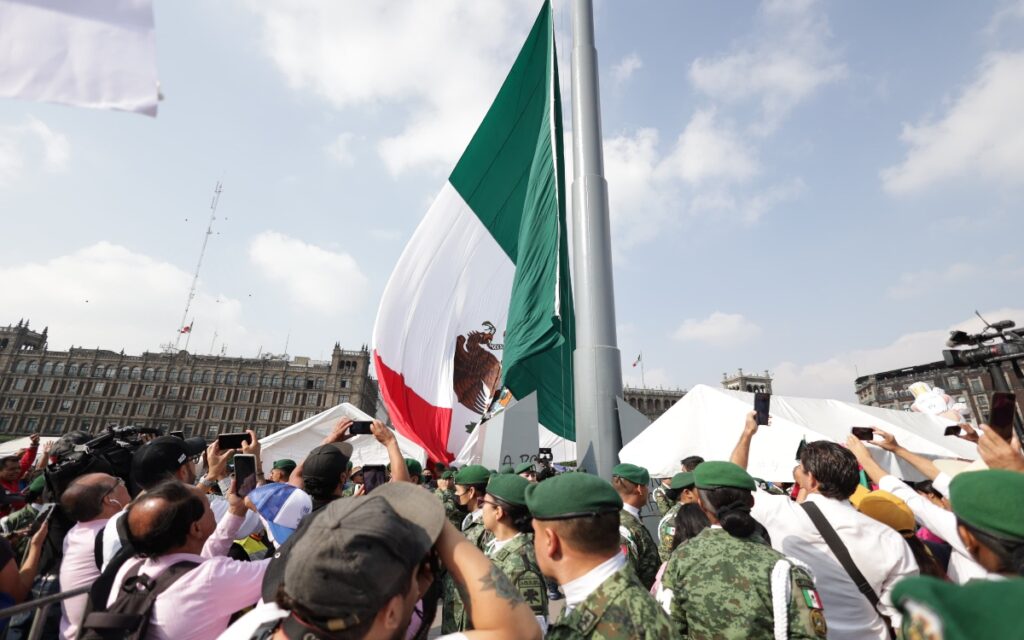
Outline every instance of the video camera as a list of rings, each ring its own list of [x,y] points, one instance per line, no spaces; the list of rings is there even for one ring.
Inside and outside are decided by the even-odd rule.
[[[1004,320],[993,323],[985,322],[986,327],[981,333],[971,334],[961,330],[951,331],[946,346],[952,348],[943,351],[943,357],[947,367],[979,366],[994,361],[1014,360],[1024,358],[1024,338],[1019,330],[1014,330],[1015,324],[1013,320]],[[954,347],[973,347],[958,349]]]
[[[59,456],[57,461],[47,466],[45,470],[46,482],[52,501],[57,501],[63,492],[74,479],[87,473],[101,472],[120,477],[128,483],[131,470],[131,462],[134,452],[144,444],[143,435],[161,435],[162,431],[157,428],[126,426],[108,426],[106,432],[85,443],[73,445],[70,450]]]

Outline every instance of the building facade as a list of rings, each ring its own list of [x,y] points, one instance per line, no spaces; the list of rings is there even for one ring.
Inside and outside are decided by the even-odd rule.
[[[927,382],[930,386],[942,388],[955,401],[964,403],[970,410],[969,419],[975,422],[984,422],[988,417],[990,407],[989,398],[993,391],[990,377],[986,369],[981,367],[948,369],[943,361],[861,376],[855,380],[855,389],[859,402],[863,404],[898,410],[910,410],[915,398],[908,388],[915,382]],[[1017,399],[1019,416],[1024,414],[1024,389],[1013,373],[1008,363],[1003,363],[1003,370]]]
[[[752,392],[772,393],[772,377],[766,369],[762,374],[745,373],[741,367],[736,374],[730,375],[723,372],[723,378],[721,382],[722,387],[728,390]]]
[[[97,433],[112,425],[152,427],[210,438],[219,433],[236,432],[251,428],[261,438],[345,401],[372,415],[378,415],[378,387],[369,374],[369,349],[343,350],[336,342],[329,362],[300,357],[235,358],[177,353],[146,353],[134,356],[107,350],[74,348],[62,352],[47,349],[47,328],[40,332],[31,330],[27,321],[14,325],[0,328],[0,435],[57,434],[75,430]]]
[[[638,387],[625,387],[623,391],[623,398],[632,406],[647,417],[652,422],[662,415],[685,395],[687,391],[682,389],[669,389]]]

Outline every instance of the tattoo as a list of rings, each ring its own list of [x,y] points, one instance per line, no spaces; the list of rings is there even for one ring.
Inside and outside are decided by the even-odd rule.
[[[492,565],[488,574],[480,578],[484,590],[495,590],[499,598],[508,601],[510,607],[514,608],[517,605],[525,602],[522,596],[504,573],[497,567]]]

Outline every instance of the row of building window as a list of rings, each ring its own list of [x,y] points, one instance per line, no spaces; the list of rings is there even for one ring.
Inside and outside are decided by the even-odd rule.
[[[946,378],[944,384],[942,380],[923,380],[931,386],[943,388],[948,393],[963,389],[960,376],[950,376]],[[884,398],[892,398],[901,395],[906,395],[910,394],[909,390],[905,388],[895,388],[890,385],[882,386],[881,395]],[[984,393],[984,385],[981,377],[973,377],[968,380],[968,387],[971,394]]]
[[[82,412],[92,414],[101,414],[121,416],[128,415],[127,407],[134,407],[131,413],[138,416],[149,416],[153,405],[157,405],[160,415],[172,417],[177,414],[179,405],[143,402],[139,403],[87,401],[77,401],[68,399],[49,401],[42,399],[30,399],[9,398],[4,401],[3,408],[5,412],[26,411],[68,413]],[[213,405],[208,407],[208,418],[247,419],[257,411],[269,417],[260,419],[269,419],[271,408],[260,408],[236,407],[228,405]],[[311,407],[319,407],[321,399],[320,394],[309,394],[305,405]],[[188,416],[197,417],[203,408],[198,405],[188,405],[185,411]],[[279,420],[290,421],[293,416],[293,409],[281,409]],[[338,402],[349,402],[349,396],[340,396]]]
[[[77,420],[60,417],[50,418],[29,417],[18,420],[0,416],[0,432],[25,432],[55,435],[74,430],[79,430],[94,433],[101,433],[109,423],[100,419],[84,418]],[[187,437],[199,435],[204,436],[210,441],[222,431],[233,431],[241,427],[232,425],[186,423],[180,426]],[[140,427],[144,426],[161,428],[166,432],[171,430],[173,424],[166,422],[139,421],[130,423]],[[257,437],[262,438],[283,428],[285,425],[269,426],[254,426]]]
[[[274,374],[242,373],[206,370],[172,369],[168,372],[164,369],[121,367],[119,372],[116,366],[111,367],[72,364],[65,367],[64,363],[45,362],[40,373],[47,375],[82,377],[180,382],[227,384],[237,384],[241,386],[264,386],[303,389],[325,389],[326,377],[283,376]],[[15,373],[40,374],[39,361],[19,360],[10,370]],[[348,379],[341,379],[338,387],[345,388],[348,383]]]
[[[81,386],[78,381],[68,381],[62,392],[58,381],[51,379],[43,379],[33,386],[32,381],[26,378],[16,378],[9,384],[8,389],[18,391],[63,394],[108,396],[113,395],[128,397],[144,397],[168,399],[215,400],[241,402],[257,402],[267,404],[295,404],[318,405],[321,394],[290,391],[276,392],[267,390],[259,391],[244,389],[234,390],[222,387],[191,387],[191,392],[178,386],[141,385],[124,383],[91,382]]]

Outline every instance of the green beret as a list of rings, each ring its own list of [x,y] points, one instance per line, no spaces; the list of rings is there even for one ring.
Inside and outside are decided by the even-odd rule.
[[[446,470],[441,474],[440,478],[445,480],[449,480],[453,478],[454,478],[455,473],[450,470]]]
[[[993,536],[1016,541],[1024,541],[1024,474],[1007,470],[990,469],[961,473],[956,475],[950,485],[949,497],[953,512],[963,522]]]
[[[455,483],[461,485],[486,485],[491,475],[490,471],[481,465],[467,465],[457,472],[455,476]]]
[[[675,490],[693,487],[695,483],[694,476],[694,472],[682,472],[674,475],[671,480],[670,487],[671,489]]]
[[[273,469],[282,470],[291,470],[295,469],[297,465],[295,461],[290,459],[280,459],[274,461],[272,467]]]
[[[352,470],[354,466],[352,460],[350,459],[346,464],[346,471],[350,471]]]
[[[693,473],[696,487],[702,489],[722,487],[736,488],[751,491],[755,490],[756,486],[752,477],[741,467],[731,462],[719,461],[706,461],[697,467]]]
[[[418,461],[414,459],[409,458],[405,458],[405,464],[409,474],[414,477],[422,475],[423,469],[422,465]]]
[[[487,486],[487,494],[502,500],[510,505],[521,506],[526,506],[526,500],[525,495],[526,489],[531,483],[526,479],[514,474],[499,474],[491,478]]]
[[[28,487],[28,491],[33,494],[41,494],[44,488],[45,484],[45,477],[42,473],[30,483]]]
[[[627,463],[623,463],[613,467],[612,472],[613,476],[617,476],[639,485],[647,485],[650,481],[650,476],[648,470],[639,466]]]
[[[533,462],[523,462],[516,466],[513,473],[519,474],[527,472],[535,471],[535,466]]]
[[[892,601],[902,613],[903,638],[942,638],[946,640],[970,640],[976,638],[1019,638],[1024,617],[1020,612],[1020,603],[1024,601],[1024,579],[1014,578],[1003,580],[973,580],[961,586],[926,576],[907,577],[896,583],[892,593]],[[955,477],[974,474],[970,472]]]
[[[540,483],[530,483],[526,490],[526,503],[533,517],[540,520],[568,519],[622,510],[622,500],[610,483],[598,477],[584,473],[569,473],[550,478]]]
[[[510,464],[506,464],[501,466],[500,471],[501,474],[511,474],[515,473],[514,467]]]

